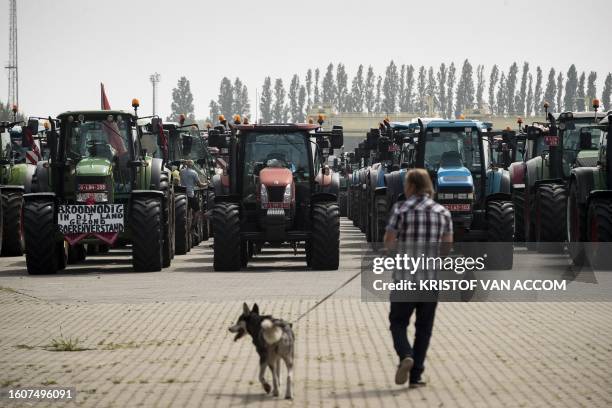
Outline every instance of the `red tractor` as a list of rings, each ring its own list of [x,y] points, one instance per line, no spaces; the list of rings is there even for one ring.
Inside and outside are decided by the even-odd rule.
[[[276,247],[288,242],[296,251],[299,243],[304,242],[307,264],[314,269],[327,270],[337,269],[339,264],[339,210],[338,206],[339,176],[325,165],[325,158],[332,149],[343,147],[343,130],[338,126],[325,133],[317,124],[241,124],[237,121],[229,129],[224,126],[209,130],[208,145],[228,152],[228,165],[224,174],[213,177],[215,200],[212,215],[214,234],[214,270],[238,270],[247,265],[249,258],[266,243]]]

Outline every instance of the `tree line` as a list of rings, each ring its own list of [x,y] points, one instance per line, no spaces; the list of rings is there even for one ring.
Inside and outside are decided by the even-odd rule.
[[[324,72],[318,68],[308,69],[303,77],[293,74],[287,88],[282,78],[265,77],[258,99],[259,117],[263,122],[303,122],[309,109],[315,105],[328,105],[335,112],[344,112],[386,114],[405,112],[421,115],[433,114],[451,119],[461,114],[484,113],[501,116],[531,116],[544,114],[543,107],[545,100],[549,105],[549,112],[592,110],[591,100],[600,96],[602,109],[611,109],[612,83],[612,73],[606,75],[602,92],[597,92],[597,71],[579,72],[573,63],[566,72],[551,67],[547,75],[539,65],[533,71],[528,61],[520,65],[515,62],[505,71],[495,63],[486,73],[484,65],[473,66],[467,58],[460,67],[442,62],[437,68],[407,64],[399,66],[392,60],[386,68],[383,75],[377,74],[371,66],[360,65],[350,81],[344,64],[328,64]],[[231,80],[225,76],[221,81],[217,99],[209,102],[209,120],[215,120],[220,113],[230,118],[233,114],[252,116],[247,86],[238,78]],[[173,92],[172,117],[182,113],[193,114],[193,100],[187,79],[183,76]]]

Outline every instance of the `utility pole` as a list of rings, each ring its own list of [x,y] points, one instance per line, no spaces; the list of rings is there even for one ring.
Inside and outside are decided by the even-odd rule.
[[[16,0],[9,0],[9,60],[8,64],[5,68],[8,70],[8,90],[7,107],[17,106],[19,105],[18,84],[18,63],[17,32],[17,19]]]
[[[152,110],[152,115],[156,115],[156,94],[157,84],[158,84],[160,80],[160,76],[157,72],[151,75],[150,76],[150,80],[152,84],[153,95]]]

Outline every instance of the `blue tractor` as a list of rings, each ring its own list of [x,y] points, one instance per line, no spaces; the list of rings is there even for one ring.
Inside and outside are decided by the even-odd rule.
[[[487,267],[491,269],[512,269],[513,261],[514,209],[511,199],[510,178],[508,170],[491,163],[490,152],[489,124],[473,120],[422,120],[417,120],[418,132],[402,146],[400,170],[386,174],[385,199],[387,203],[394,203],[403,199],[403,185],[406,169],[415,167],[427,169],[432,179],[436,193],[435,200],[450,210],[453,221],[455,242],[489,242],[496,243],[495,249],[487,254]],[[390,208],[389,204],[385,213],[381,202],[381,212],[377,218],[386,220]],[[465,247],[474,250],[475,245],[470,245]]]

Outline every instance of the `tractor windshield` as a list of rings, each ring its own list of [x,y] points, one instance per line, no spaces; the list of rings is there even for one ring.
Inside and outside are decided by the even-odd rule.
[[[131,130],[131,124],[119,116],[116,118],[109,118],[102,120],[87,120],[74,122],[68,144],[69,155],[75,158],[99,157],[108,159],[110,161],[126,157],[128,153],[129,133]]]
[[[246,197],[255,193],[255,183],[260,171],[266,167],[283,167],[291,170],[295,183],[309,184],[311,167],[309,160],[308,149],[310,144],[308,135],[303,132],[275,133],[251,132],[244,136],[244,160],[243,187]]]
[[[445,129],[437,128],[427,129],[426,138],[424,164],[429,171],[436,171],[441,167],[465,167],[473,171],[478,171],[480,167],[480,151],[478,139],[478,133],[475,129],[469,128],[451,128]]]
[[[597,150],[601,134],[601,130],[595,128],[591,129],[591,146],[587,149],[580,149],[580,133],[582,128],[594,125],[594,120],[592,119],[578,121],[565,123],[565,128],[563,132],[563,140],[564,160],[570,164],[574,162],[580,150]]]

